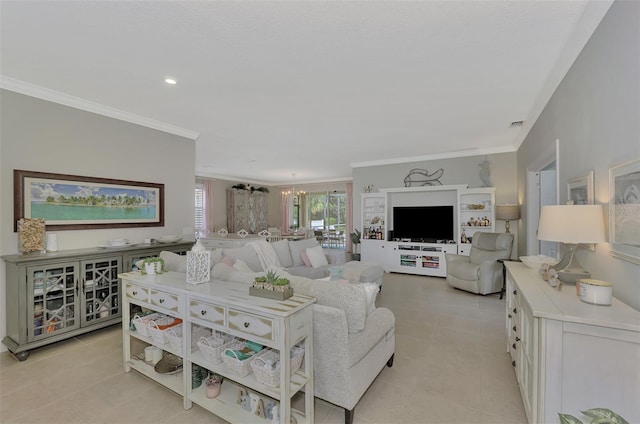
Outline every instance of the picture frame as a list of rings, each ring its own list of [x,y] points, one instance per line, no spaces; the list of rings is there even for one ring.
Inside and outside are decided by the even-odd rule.
[[[164,226],[164,184],[41,172],[20,170],[14,170],[14,231],[17,231],[17,223],[22,218],[44,218],[47,230],[65,230],[140,227]]]
[[[610,196],[609,207],[609,223],[610,253],[614,256],[640,265],[640,159],[614,166],[609,169],[609,192]]]
[[[590,171],[588,174],[569,180],[567,184],[567,197],[569,201],[573,201],[573,204],[578,205],[594,205],[594,172]]]
[[[594,205],[594,171],[591,171],[585,175],[571,179],[567,182],[567,198],[569,202],[573,202],[574,205]],[[595,243],[586,243],[584,244],[580,244],[580,246],[591,251],[595,251]]]

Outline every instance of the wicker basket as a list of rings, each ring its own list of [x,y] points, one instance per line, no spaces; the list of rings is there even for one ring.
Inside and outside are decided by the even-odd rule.
[[[209,337],[200,337],[197,343],[198,348],[205,358],[207,360],[216,364],[222,362],[222,353],[230,344],[234,340],[231,336],[217,332]]]
[[[233,373],[241,377],[245,377],[252,372],[251,365],[251,360],[257,357],[257,356],[263,353],[259,352],[243,360],[239,359],[236,355],[234,351],[244,349],[247,345],[245,341],[235,341],[226,346],[221,355],[223,361],[226,367]],[[231,352],[231,356],[227,355],[227,352]]]
[[[176,326],[182,326],[182,321],[181,319],[168,316],[167,318],[149,321],[148,325],[148,329],[151,336],[156,343],[161,344],[165,344],[169,343],[169,337],[167,336],[168,330],[173,328],[174,332]],[[180,336],[182,333],[182,329],[180,329]]]
[[[278,351],[272,350],[268,350],[251,360],[251,367],[258,382],[271,387],[279,387],[280,383],[280,355]],[[294,347],[291,351],[291,376],[300,369],[304,356],[304,348]],[[267,364],[274,364],[275,366],[271,367]]]
[[[132,320],[132,322],[134,325],[137,333],[141,336],[146,337],[150,336],[148,329],[148,325],[150,321],[161,319],[167,316],[157,313],[152,313],[147,315],[141,316],[136,314]]]
[[[183,337],[183,333],[182,326],[178,325],[177,326],[169,328],[165,331],[164,335],[168,340],[168,342],[174,350],[181,351],[182,347]],[[205,338],[211,336],[211,329],[197,325],[192,324],[191,350],[195,349],[197,348],[197,344],[200,338]]]

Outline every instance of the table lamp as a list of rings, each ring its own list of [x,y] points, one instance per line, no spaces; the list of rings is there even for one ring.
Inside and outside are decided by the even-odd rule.
[[[505,233],[510,233],[510,220],[516,220],[520,219],[520,205],[504,204],[506,205],[496,205],[496,219],[506,221],[505,226]]]
[[[596,243],[605,242],[605,236],[603,210],[601,205],[551,205],[542,207],[540,217],[538,229],[538,239],[548,241],[565,243],[565,251],[562,260],[554,267],[558,272],[559,279],[563,282],[575,284],[578,279],[585,278],[590,278],[590,273],[582,267],[575,256],[575,251],[579,243]]]

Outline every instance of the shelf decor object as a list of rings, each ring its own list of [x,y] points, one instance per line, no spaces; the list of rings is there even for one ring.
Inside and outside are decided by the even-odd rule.
[[[520,219],[520,205],[504,204],[506,205],[496,205],[496,220],[505,220],[505,233],[510,233],[510,221]]]
[[[558,272],[559,279],[564,283],[575,284],[578,279],[585,278],[590,278],[590,273],[581,266],[575,255],[575,251],[579,243],[598,243],[605,242],[603,209],[601,205],[550,205],[542,207],[538,230],[538,239],[549,241],[565,243],[565,253],[563,259],[554,267]]]
[[[211,264],[210,252],[198,240],[187,254],[187,263],[186,282],[192,284],[201,284],[210,281],[210,262]]]
[[[17,223],[22,218],[41,218],[46,220],[46,230],[66,230],[164,226],[164,184],[160,184],[101,178],[49,173],[18,170],[14,170],[14,230],[17,230]]]
[[[640,265],[640,159],[627,163],[612,167],[609,171],[610,196],[609,205],[609,215],[610,253],[614,256]]]

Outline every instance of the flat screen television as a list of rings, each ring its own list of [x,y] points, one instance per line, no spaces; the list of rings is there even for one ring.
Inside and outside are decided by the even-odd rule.
[[[453,206],[409,206],[405,207],[393,207],[393,239],[410,239],[414,242],[423,242],[434,243],[440,241],[445,241],[454,240],[454,210]]]

